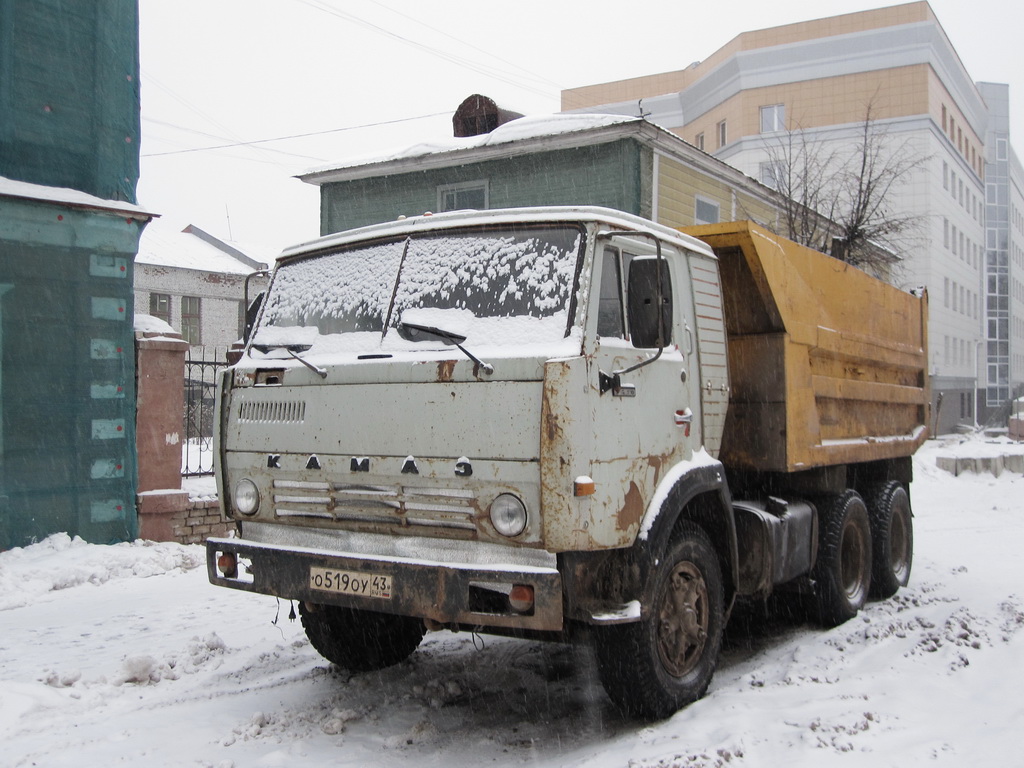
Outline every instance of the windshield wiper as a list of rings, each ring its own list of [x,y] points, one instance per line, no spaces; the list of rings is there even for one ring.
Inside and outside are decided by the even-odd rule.
[[[307,351],[311,348],[312,344],[262,344],[252,343],[251,347],[265,354],[276,349],[284,349],[295,359],[322,378],[327,378],[327,373],[326,369],[317,367],[301,357],[298,353]]]
[[[482,372],[488,375],[492,374],[494,370],[493,366],[479,359],[461,345],[467,340],[465,336],[449,331],[435,327],[416,324],[403,321],[399,323],[398,330],[400,337],[406,340],[414,342],[425,341],[440,341],[447,345],[454,345],[479,367]]]

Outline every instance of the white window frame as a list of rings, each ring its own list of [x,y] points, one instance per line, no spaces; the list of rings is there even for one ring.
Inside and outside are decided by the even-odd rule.
[[[759,118],[760,122],[760,133],[769,133],[785,131],[785,104],[761,105]]]
[[[465,207],[457,205],[451,208],[446,208],[444,204],[446,196],[453,193],[457,195],[461,192],[476,191],[483,191],[484,202],[483,209],[489,209],[489,184],[487,179],[440,185],[437,188],[437,204],[436,208],[437,212],[442,212],[450,210],[461,210]]]
[[[779,160],[769,160],[759,162],[758,179],[763,185],[776,190],[780,190],[782,186],[781,181],[787,177],[787,168],[784,162]]]
[[[694,218],[695,224],[715,224],[721,222],[721,207],[719,203],[698,194],[695,198]],[[701,204],[707,205],[713,207],[716,212],[716,219],[713,221],[706,220],[698,216],[698,211]]]

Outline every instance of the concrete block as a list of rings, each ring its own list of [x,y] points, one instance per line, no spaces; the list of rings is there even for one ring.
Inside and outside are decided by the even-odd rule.
[[[1018,474],[1024,474],[1024,454],[1009,454],[1004,456],[1004,465],[1006,470]]]
[[[981,470],[999,478],[1003,471],[1004,467],[1003,455],[996,456],[984,457],[979,459]]]

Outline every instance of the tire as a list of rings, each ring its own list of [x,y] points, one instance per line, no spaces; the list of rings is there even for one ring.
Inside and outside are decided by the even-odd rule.
[[[596,654],[601,682],[612,701],[626,716],[646,720],[663,719],[704,695],[715,671],[722,639],[724,616],[724,598],[721,566],[706,534],[698,527],[686,524],[674,538],[651,575],[651,604],[641,621],[602,628],[596,636]]]
[[[361,672],[382,669],[401,662],[414,652],[423,638],[425,628],[422,621],[409,617],[392,615],[356,609],[319,605],[313,611],[300,602],[299,609],[302,625],[312,646],[329,661],[352,672]]]
[[[820,505],[819,545],[818,558],[812,570],[812,578],[815,583],[815,604],[820,623],[830,627],[837,626],[854,617],[865,604],[870,590],[872,562],[871,534],[867,509],[862,497],[852,489],[840,494],[826,497]]]
[[[909,496],[903,485],[895,480],[872,487],[865,496],[871,528],[873,556],[871,595],[887,599],[909,583],[913,554],[913,532],[912,513]]]

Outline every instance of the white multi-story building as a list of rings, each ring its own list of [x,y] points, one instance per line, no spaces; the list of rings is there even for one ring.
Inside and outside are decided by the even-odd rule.
[[[930,298],[931,373],[935,421],[939,431],[996,416],[1024,379],[1024,241],[1021,199],[1021,167],[1010,146],[1006,86],[972,81],[927,1],[913,3],[742,33],[707,59],[679,71],[563,91],[562,110],[643,115],[767,185],[772,185],[782,145],[794,141],[821,148],[822,155],[847,150],[861,140],[866,120],[881,146],[921,160],[890,193],[894,210],[918,223],[900,245],[901,268],[894,271],[894,281],[905,287],[927,286]]]

